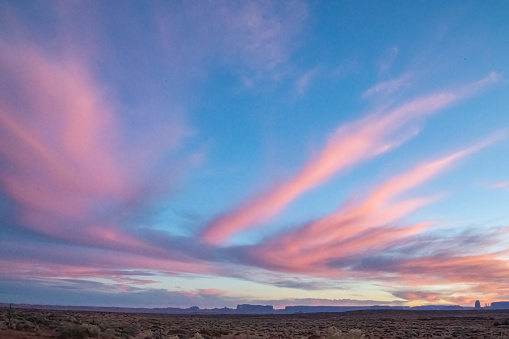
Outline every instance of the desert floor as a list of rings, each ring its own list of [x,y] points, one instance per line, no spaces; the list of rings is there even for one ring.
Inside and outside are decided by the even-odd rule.
[[[332,325],[344,333],[354,329],[360,329],[366,338],[509,338],[509,310],[433,311],[405,311],[387,310],[357,311],[338,313],[326,313],[283,315],[190,315],[140,314],[19,309],[13,309],[9,320],[8,309],[0,308],[0,338],[134,338],[138,339],[151,338],[240,338],[344,338],[338,333],[334,336],[330,334]],[[343,336],[349,338],[355,336]]]

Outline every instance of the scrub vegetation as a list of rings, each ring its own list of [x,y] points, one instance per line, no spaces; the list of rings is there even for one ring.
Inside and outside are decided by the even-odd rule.
[[[0,338],[18,339],[35,338],[80,339],[263,339],[344,339],[411,338],[509,338],[509,310],[429,311],[367,310],[338,313],[326,313],[279,315],[196,315],[115,313],[88,311],[68,311],[21,309],[0,308]]]

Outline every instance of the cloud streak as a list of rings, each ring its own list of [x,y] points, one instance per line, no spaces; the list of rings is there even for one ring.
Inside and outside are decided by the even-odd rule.
[[[247,87],[251,87],[262,80],[277,81],[285,71],[284,66],[295,50],[295,41],[297,34],[301,32],[308,15],[307,5],[302,1],[288,1],[285,5],[270,2],[248,1],[237,3],[223,1],[205,2],[198,6],[183,4],[177,13],[172,6],[162,5],[157,10],[158,33],[165,48],[172,61],[178,60],[182,64],[177,68],[187,68],[187,74],[196,72],[196,68],[212,63],[226,64],[232,66]],[[167,20],[169,12],[172,20]]]
[[[174,256],[170,249],[158,249],[132,233],[126,223],[143,208],[142,200],[147,201],[162,191],[167,191],[174,180],[177,166],[172,166],[171,175],[158,176],[156,169],[170,164],[163,158],[181,143],[187,131],[184,127],[172,126],[173,135],[165,137],[163,141],[147,138],[150,149],[142,152],[123,138],[123,130],[108,89],[96,81],[91,70],[78,56],[70,54],[58,57],[48,55],[34,45],[27,43],[14,45],[1,41],[2,53],[0,57],[0,68],[6,79],[0,83],[0,158],[3,164],[0,168],[0,185],[4,194],[14,206],[14,223],[26,230],[65,243],[124,252],[143,253],[168,259]],[[159,138],[158,128],[151,137]],[[161,269],[166,265],[158,264]]]
[[[412,74],[406,73],[399,77],[388,81],[381,82],[371,87],[362,93],[363,98],[368,98],[377,95],[389,95],[395,92],[400,91],[409,84],[412,80]]]
[[[361,202],[347,204],[332,214],[320,218],[303,226],[268,241],[254,250],[253,256],[263,261],[266,265],[300,273],[328,271],[331,260],[353,256],[358,252],[394,246],[419,233],[432,224],[428,222],[422,222],[414,225],[403,227],[395,226],[402,223],[402,219],[411,212],[435,200],[437,197],[425,198],[399,198],[405,193],[438,175],[464,157],[492,142],[491,139],[472,147],[431,162],[420,165],[409,171],[392,178],[373,189],[367,198]]]
[[[142,126],[131,126],[134,110],[141,101],[145,106],[151,99],[142,95],[159,95],[143,88],[141,98],[133,98],[133,108],[117,102],[117,94],[134,93],[137,86],[112,88],[108,76],[115,76],[116,68],[109,69],[110,73],[97,75],[99,54],[89,59],[88,50],[98,53],[100,41],[93,41],[97,46],[90,46],[90,38],[79,50],[72,41],[55,39],[56,49],[45,49],[44,43],[37,45],[18,33],[14,41],[0,36],[0,70],[2,74],[0,85],[0,186],[7,200],[14,208],[9,221],[20,235],[35,237],[36,242],[4,241],[2,265],[12,275],[36,274],[65,277],[77,275],[87,278],[115,277],[107,271],[142,269],[154,270],[164,274],[194,273],[213,274],[215,263],[205,263],[204,253],[213,253],[207,246],[195,253],[190,248],[183,248],[182,242],[198,250],[195,240],[188,239],[178,242],[165,231],[162,237],[151,237],[155,230],[138,217],[154,199],[172,194],[171,186],[177,179],[177,173],[187,166],[187,155],[180,155],[183,139],[190,133],[176,113],[164,111],[164,118],[144,107]],[[207,5],[214,13],[212,20],[206,10],[203,14],[207,22],[195,21],[202,35],[192,47],[201,49],[202,58],[212,54],[215,61],[223,59],[230,63],[242,63],[253,69],[259,69],[262,64],[268,74],[289,57],[291,40],[306,16],[306,6],[297,0],[291,7],[251,2],[241,5],[221,4]],[[181,60],[172,52],[169,61],[157,64],[176,69],[165,70],[183,78],[173,63]],[[134,71],[124,75],[126,79],[143,81],[142,72]],[[59,12],[61,21],[66,23],[66,12],[57,5],[47,10]],[[187,16],[197,20],[197,7],[186,7]],[[38,241],[52,243],[51,249],[34,246]],[[159,27],[163,40],[176,31],[164,32],[164,25]],[[126,64],[139,59],[140,54],[126,58]],[[196,63],[189,62],[182,64],[188,68],[196,68]],[[47,271],[41,273],[37,265],[46,265]],[[73,25],[65,36],[76,34]],[[207,49],[202,49],[204,42],[213,42]],[[1,232],[10,233],[2,224]],[[218,29],[226,34],[214,34]],[[162,127],[161,120],[170,123]],[[19,254],[22,247],[27,255]],[[179,47],[177,42],[168,48]],[[114,56],[120,51],[109,51]],[[188,45],[188,39],[179,42]]]
[[[17,50],[7,49],[1,60],[2,71],[15,78],[12,70],[23,70],[14,82],[19,91],[18,95],[25,98],[23,108],[20,102],[14,103],[10,100],[4,100],[0,112],[3,136],[0,140],[0,151],[7,166],[0,174],[0,182],[4,190],[21,208],[20,212],[23,225],[35,231],[58,237],[67,237],[69,228],[75,228],[77,235],[83,232],[83,223],[90,222],[90,216],[95,214],[94,201],[113,201],[122,202],[128,200],[134,193],[126,183],[129,174],[116,159],[115,151],[106,136],[114,137],[116,122],[110,109],[101,97],[101,91],[94,85],[87,72],[73,60],[63,60],[58,63],[50,61],[32,46]]]
[[[347,169],[396,147],[405,139],[411,137],[406,130],[419,119],[442,109],[464,98],[483,87],[487,84],[497,80],[498,76],[494,73],[481,80],[454,91],[445,91],[412,100],[388,111],[374,113],[365,118],[340,127],[335,131],[321,151],[319,155],[308,161],[297,174],[285,182],[249,200],[243,204],[213,219],[204,229],[201,236],[206,243],[219,244],[235,233],[253,227],[275,216],[298,196],[310,189],[322,183],[337,173]]]

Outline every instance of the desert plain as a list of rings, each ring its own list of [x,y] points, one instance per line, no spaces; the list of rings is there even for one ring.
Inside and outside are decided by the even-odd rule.
[[[287,338],[304,339],[338,338],[509,338],[509,310],[422,311],[378,310],[369,310],[334,313],[320,313],[281,315],[198,315],[113,313],[102,312],[23,309],[14,309],[9,313],[8,308],[0,308],[0,338],[12,339],[33,338],[119,338],[150,339],[225,338],[252,339]]]

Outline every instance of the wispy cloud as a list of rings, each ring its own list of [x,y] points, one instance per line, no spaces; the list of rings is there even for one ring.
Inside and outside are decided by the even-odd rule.
[[[362,93],[362,97],[366,98],[371,97],[377,95],[388,95],[402,90],[409,85],[412,80],[412,73],[405,73],[400,76],[394,79],[381,82],[371,87]]]
[[[122,95],[124,87],[112,88],[107,75],[97,76],[96,58],[89,58],[87,46],[97,54],[97,46],[89,46],[90,36],[86,41],[86,45],[79,49],[56,36],[53,43],[59,47],[50,51],[18,34],[15,42],[1,37],[0,70],[4,79],[0,82],[0,187],[8,202],[15,207],[8,220],[20,231],[43,242],[50,242],[53,246],[37,246],[37,242],[4,241],[2,267],[13,276],[38,276],[99,278],[127,281],[116,276],[112,271],[142,269],[158,271],[162,274],[196,273],[211,274],[216,263],[208,262],[214,250],[187,238],[176,241],[165,231],[158,235],[139,218],[153,199],[172,194],[172,185],[179,179],[183,169],[196,162],[196,154],[189,155],[189,149],[181,150],[184,139],[189,136],[189,129],[178,112],[164,111],[164,118],[154,117],[147,107],[143,107],[143,126],[129,126],[136,106],[126,107],[117,102],[117,94]],[[288,58],[292,50],[294,36],[306,18],[306,5],[296,0],[291,6],[253,2],[231,4],[225,2],[187,7],[187,18],[195,21],[201,34],[192,44],[190,54],[201,55],[200,63],[216,62],[245,65],[249,69],[271,73]],[[190,44],[186,34],[180,35],[185,41],[176,41],[160,20],[162,39],[168,39],[166,47],[172,51],[169,61],[157,64],[176,69],[164,71],[185,78],[177,69],[183,65],[175,52],[176,47]],[[134,70],[125,75],[130,79],[144,79]],[[62,8],[56,6],[49,11],[62,11],[60,19],[68,19]],[[186,69],[198,67],[196,63],[187,60]],[[131,284],[143,283],[140,279],[132,278]],[[191,245],[196,251],[184,247],[183,243]],[[187,25],[180,17],[176,22]]]
[[[485,85],[497,79],[497,75],[491,74],[488,77],[454,91],[446,91],[415,99],[386,112],[378,112],[358,121],[341,126],[333,133],[319,155],[309,160],[297,174],[284,183],[269,190],[251,199],[230,211],[220,215],[209,223],[202,233],[202,240],[211,243],[220,243],[234,233],[250,228],[276,215],[293,200],[304,192],[322,183],[335,174],[392,149],[411,136],[405,131],[420,118],[440,110],[474,92]]]
[[[247,2],[233,6],[229,3],[225,2],[219,7],[220,15],[225,23],[227,32],[231,32],[225,38],[226,49],[230,51],[239,48],[246,57],[256,64],[271,69],[288,59],[291,39],[306,18],[307,14],[306,5],[298,1],[294,1],[282,6],[273,3],[253,2]]]
[[[399,47],[395,46],[389,49],[385,54],[385,55],[380,62],[379,69],[379,73],[383,74],[388,72],[394,63],[399,53]]]
[[[1,241],[2,247],[0,251],[1,256],[0,265],[4,276],[30,278],[64,278],[68,277],[79,278],[99,278],[117,281],[126,276],[152,275],[153,271],[164,275],[193,274],[225,274],[226,270],[212,262],[205,262],[195,258],[176,253],[170,249],[163,251],[149,250],[137,251],[130,248],[119,250],[111,247],[99,248],[65,244],[52,244],[52,246],[44,246],[31,243],[21,243],[10,241]]]
[[[316,75],[318,71],[318,69],[316,68],[306,72],[297,79],[296,86],[297,93],[300,95],[304,94],[307,90],[312,80]]]
[[[506,262],[507,251],[501,251],[496,248],[506,248],[507,244],[505,237],[508,228],[500,227],[472,233],[462,233],[458,234],[453,230],[436,230],[426,235],[407,238],[404,244],[387,248],[382,251],[367,251],[362,259],[349,257],[355,264],[350,263],[349,274],[363,276],[380,281],[394,295],[420,304],[424,303],[452,303],[471,304],[473,300],[484,298],[486,302],[490,302],[509,294],[505,282],[509,274],[509,267]],[[436,297],[433,302],[426,299],[432,296]]]
[[[417,300],[437,303],[440,301],[440,297],[438,293],[417,291],[412,291],[406,290],[404,291],[398,291],[393,293],[393,295],[399,298],[404,299],[408,301],[413,301]]]
[[[165,14],[158,19],[161,41],[172,59],[180,59],[192,73],[197,66],[217,62],[235,67],[237,73],[249,87],[261,80],[277,80],[285,71],[281,69],[295,51],[297,34],[301,31],[307,18],[308,10],[304,2],[296,0],[282,4],[270,2],[248,1],[237,3],[223,1],[205,2],[198,6],[190,4],[183,4],[178,14],[168,21],[168,8],[162,8],[160,12]],[[193,62],[182,60],[182,56]]]
[[[498,188],[509,189],[509,182],[498,182],[491,185],[491,186],[495,188]]]
[[[326,271],[330,269],[329,264],[331,260],[336,260],[346,256],[350,257],[359,252],[396,245],[418,233],[430,226],[430,222],[422,222],[414,225],[403,227],[397,225],[404,224],[403,218],[411,212],[420,207],[435,200],[436,197],[397,199],[404,193],[415,188],[439,174],[462,158],[487,144],[489,140],[478,145],[452,154],[438,160],[423,164],[407,172],[390,179],[373,189],[370,195],[363,201],[348,204],[331,214],[320,218],[301,227],[268,241],[254,250],[254,256],[268,265],[292,271],[301,272]]]
[[[147,200],[160,193],[161,187],[167,190],[175,179],[177,171],[169,170],[167,175],[159,176],[157,166],[168,166],[161,157],[176,149],[187,134],[186,128],[173,126],[173,135],[159,140],[158,128],[154,128],[155,133],[145,138],[150,147],[149,151],[142,151],[124,139],[122,124],[106,87],[97,82],[89,68],[75,54],[61,57],[49,56],[30,43],[18,43],[17,47],[2,42],[2,54],[0,58],[0,68],[8,82],[1,82],[0,125],[0,157],[4,165],[0,170],[0,184],[3,191],[16,208],[16,224],[28,230],[62,241],[93,247],[151,252],[152,247],[129,233],[127,227],[122,224],[143,207],[142,199]]]

